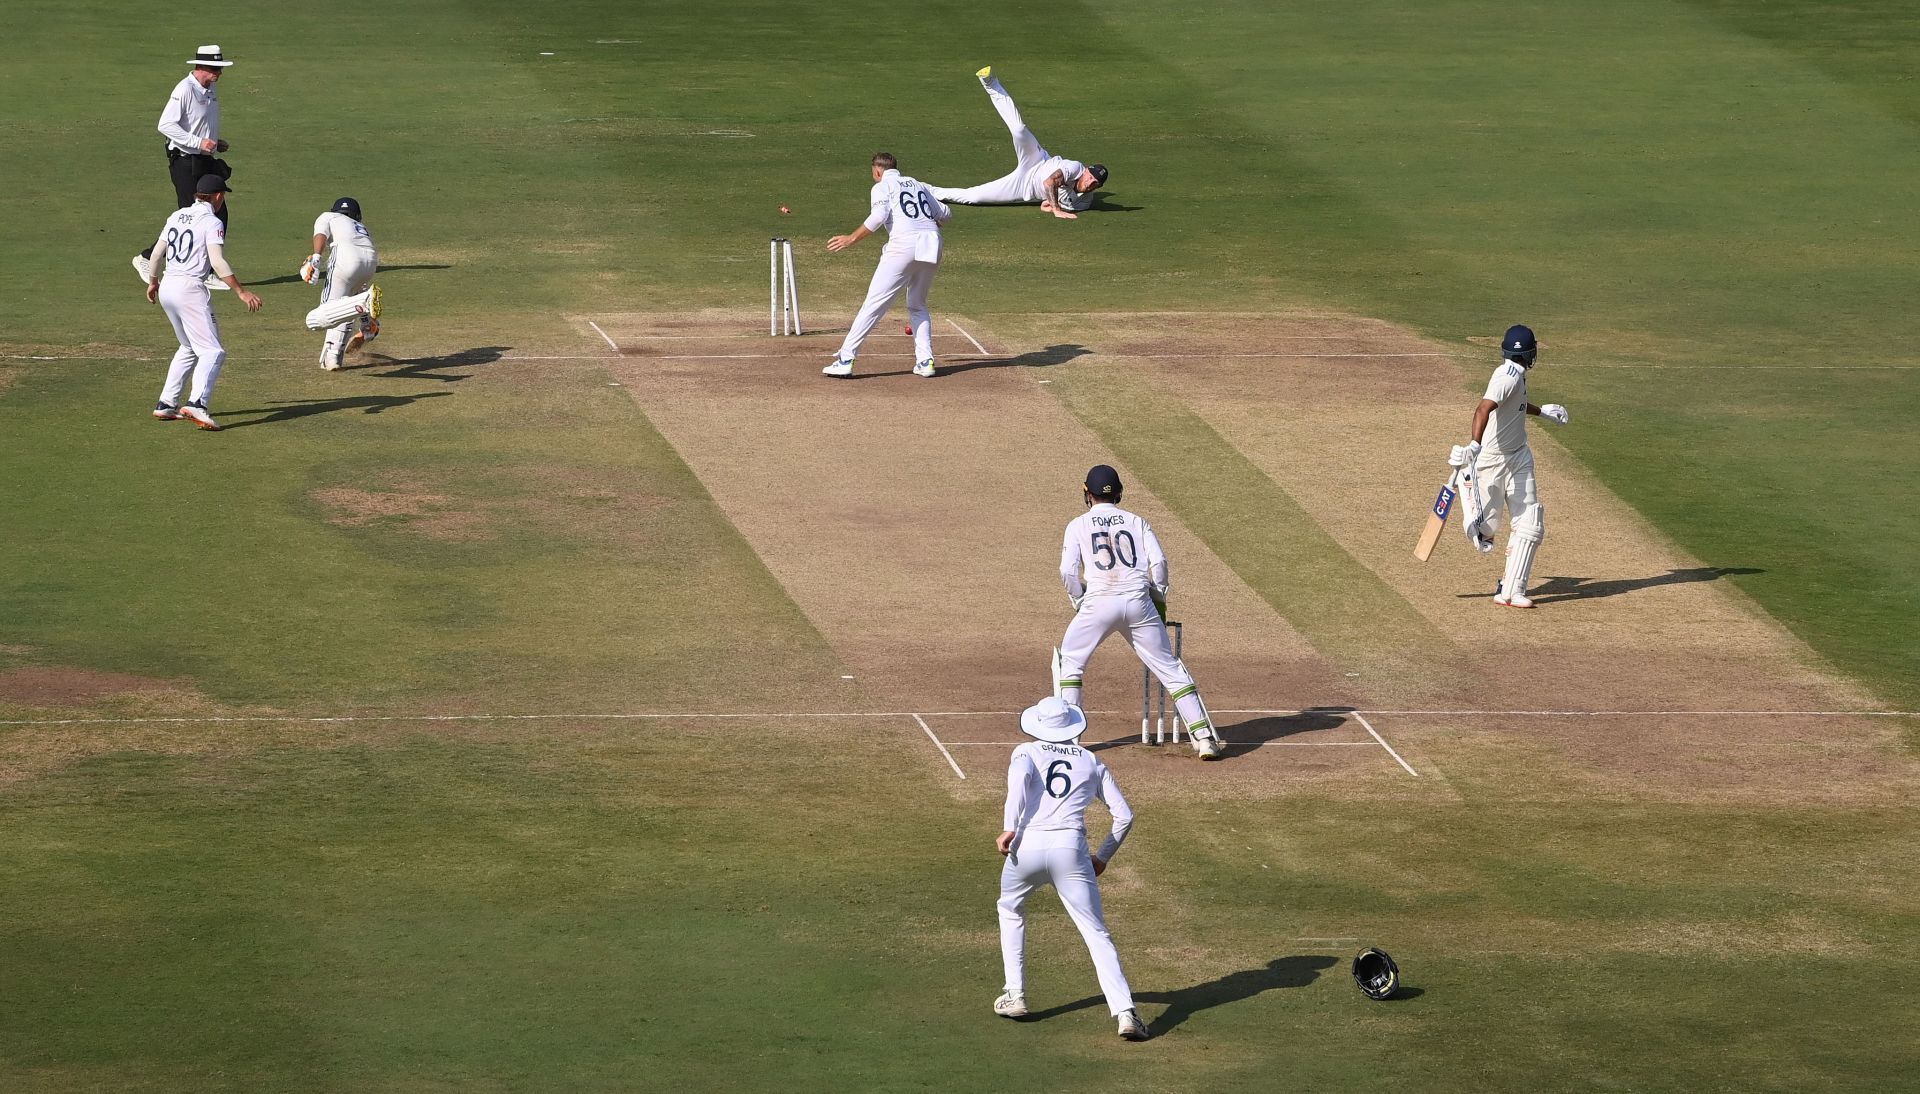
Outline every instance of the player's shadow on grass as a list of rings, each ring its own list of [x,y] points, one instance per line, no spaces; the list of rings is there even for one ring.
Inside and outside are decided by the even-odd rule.
[[[1528,593],[1536,604],[1607,597],[1661,586],[1711,581],[1730,576],[1765,573],[1765,569],[1746,567],[1703,566],[1671,569],[1665,573],[1641,578],[1597,580],[1581,577],[1558,576],[1546,579]],[[1490,592],[1457,595],[1462,599],[1489,598],[1494,594]]]
[[[426,270],[443,270],[453,268],[449,264],[411,264],[409,265],[380,266],[378,273],[383,274],[399,271]],[[252,288],[301,282],[302,280],[296,273],[263,280],[247,282],[247,287]]]
[[[958,374],[978,369],[1012,367],[1048,367],[1063,364],[1095,352],[1086,346],[1077,344],[1056,344],[1045,348],[1009,357],[990,358],[966,361],[940,367],[940,373],[944,375]]]
[[[1312,708],[1292,714],[1262,716],[1231,725],[1222,725],[1221,732],[1228,758],[1253,752],[1270,742],[1304,733],[1336,729],[1348,724],[1351,708],[1339,707]]]
[[[453,382],[469,378],[473,372],[445,373],[436,370],[484,365],[498,361],[512,346],[485,346],[472,348],[447,355],[409,359],[398,359],[372,354],[366,363],[346,366],[351,369],[364,371],[391,365],[390,371],[367,372],[369,375],[387,378],[424,379]]]
[[[1164,1004],[1165,1009],[1149,1022],[1149,1029],[1156,1036],[1167,1033],[1201,1011],[1250,999],[1271,990],[1305,987],[1314,982],[1322,971],[1338,964],[1338,959],[1328,955],[1297,955],[1274,959],[1261,968],[1236,972],[1208,981],[1171,991],[1135,991],[1135,1001]],[[1028,1014],[1027,1021],[1037,1021],[1096,1006],[1105,1006],[1105,997],[1096,995]]]
[[[379,394],[328,399],[286,400],[275,401],[280,405],[254,409],[220,412],[225,430],[283,422],[325,413],[359,410],[367,414],[376,414],[408,405],[423,399],[451,395],[448,391],[434,391],[411,395],[385,396]],[[231,421],[236,417],[256,414],[265,416],[245,421]]]
[[[1122,212],[1141,211],[1146,207],[1126,205],[1113,201],[1105,191],[1096,191],[1093,202],[1089,207],[1089,211],[1110,212]]]

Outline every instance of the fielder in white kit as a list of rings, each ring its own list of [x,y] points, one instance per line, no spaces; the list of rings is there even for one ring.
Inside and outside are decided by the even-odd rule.
[[[1068,703],[1080,707],[1084,667],[1100,643],[1112,632],[1123,631],[1136,655],[1168,691],[1189,731],[1191,745],[1202,760],[1219,760],[1225,753],[1190,672],[1175,656],[1166,630],[1164,605],[1169,587],[1169,565],[1155,534],[1144,519],[1118,507],[1124,490],[1118,473],[1108,465],[1098,465],[1089,470],[1082,489],[1087,512],[1066,525],[1059,572],[1076,612],[1065,632],[1058,651],[1057,693]]]
[[[251,313],[260,310],[261,298],[242,286],[224,257],[225,226],[217,214],[229,189],[223,177],[210,173],[197,180],[193,203],[169,216],[152,249],[145,297],[163,308],[180,344],[171,361],[160,397],[152,413],[158,421],[191,420],[202,430],[217,431],[222,427],[208,413],[209,402],[226,357],[213,310],[207,279],[214,276],[235,292]],[[187,403],[180,399],[190,373],[193,382]]]
[[[1005,858],[997,907],[1006,988],[992,1008],[1001,1016],[1018,1019],[1028,1013],[1024,995],[1025,900],[1037,888],[1051,883],[1086,944],[1102,990],[1123,1039],[1144,1042],[1150,1033],[1137,1013],[1117,951],[1105,924],[1097,878],[1123,843],[1134,817],[1109,769],[1089,751],[1074,743],[1087,727],[1081,710],[1051,696],[1021,713],[1021,730],[1037,740],[1016,746],[1010,759],[1002,830],[995,847]],[[1089,854],[1084,811],[1095,798],[1104,802],[1112,815],[1112,829],[1098,854]]]
[[[827,377],[851,377],[858,350],[904,288],[907,295],[907,312],[915,349],[914,375],[932,378],[936,373],[927,300],[943,251],[940,224],[951,217],[951,209],[934,197],[927,186],[899,172],[895,156],[881,151],[871,159],[870,216],[852,233],[831,237],[827,250],[840,252],[885,227],[889,234],[865,299],[851,325],[833,363],[822,370]]]
[[[300,268],[301,279],[309,284],[322,283],[320,303],[351,297],[367,291],[378,268],[378,255],[373,239],[362,221],[361,205],[353,197],[341,197],[316,219],[313,229],[312,253]],[[359,314],[327,328],[319,360],[322,370],[335,370],[342,366],[346,354],[379,335],[379,321],[370,314]],[[328,267],[322,271],[322,254],[330,245],[331,253]]]
[[[1038,203],[1042,210],[1062,219],[1077,219],[1077,211],[1091,207],[1094,193],[1108,179],[1108,169],[1102,164],[1089,164],[1049,154],[1023,120],[1017,106],[988,66],[975,73],[1010,132],[1016,156],[1016,169],[1001,178],[969,188],[933,187],[933,196],[952,204],[977,205]]]
[[[1510,518],[1505,570],[1493,599],[1497,605],[1531,609],[1535,603],[1525,594],[1535,554],[1544,537],[1544,508],[1538,499],[1533,463],[1526,435],[1526,417],[1534,414],[1565,425],[1570,420],[1566,407],[1555,404],[1536,406],[1527,401],[1527,376],[1537,356],[1537,338],[1527,326],[1515,325],[1502,337],[1502,359],[1474,413],[1469,444],[1453,447],[1450,464],[1473,469],[1473,477],[1463,492],[1466,502],[1463,530],[1478,551],[1490,552],[1502,509]]]

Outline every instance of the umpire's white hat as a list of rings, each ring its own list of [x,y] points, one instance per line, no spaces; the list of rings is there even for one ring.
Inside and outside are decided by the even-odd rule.
[[[1087,726],[1087,719],[1080,708],[1069,705],[1059,698],[1049,696],[1022,712],[1020,721],[1022,732],[1043,742],[1060,743],[1070,742],[1081,736]]]
[[[201,66],[222,68],[230,66],[235,62],[223,58],[221,48],[216,44],[199,46],[196,58],[188,63],[197,67]]]

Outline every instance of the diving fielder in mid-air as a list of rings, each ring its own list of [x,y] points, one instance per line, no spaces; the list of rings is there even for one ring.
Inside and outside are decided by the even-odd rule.
[[[1165,625],[1165,602],[1169,587],[1169,564],[1153,531],[1144,518],[1118,507],[1124,490],[1117,471],[1104,464],[1090,468],[1082,488],[1087,511],[1066,525],[1059,572],[1076,613],[1059,644],[1056,684],[1060,697],[1076,708],[1080,706],[1084,667],[1100,643],[1114,631],[1123,631],[1134,652],[1168,692],[1189,729],[1190,741],[1201,760],[1219,760],[1225,753],[1190,672],[1174,654]]]
[[[924,377],[936,376],[928,296],[941,259],[943,240],[939,225],[951,217],[951,210],[931,193],[928,186],[899,172],[896,158],[889,152],[877,152],[871,159],[870,215],[852,233],[831,237],[826,248],[831,252],[843,251],[885,227],[889,235],[865,297],[833,362],[822,370],[827,377],[851,377],[859,348],[903,290],[915,352],[914,375]]]
[[[374,242],[363,222],[360,205],[353,197],[340,197],[314,221],[311,254],[299,269],[302,280],[309,284],[322,283],[320,303],[350,297],[368,291],[378,267],[378,257]],[[340,368],[346,354],[379,335],[378,319],[363,313],[328,328],[318,362],[324,371]],[[328,267],[322,270],[322,253],[331,245],[331,258]]]
[[[1525,418],[1534,414],[1565,425],[1570,420],[1566,407],[1556,404],[1537,406],[1527,401],[1527,378],[1538,354],[1535,333],[1525,325],[1514,325],[1502,337],[1502,359],[1474,413],[1469,444],[1453,448],[1450,464],[1471,470],[1472,477],[1461,490],[1465,505],[1463,531],[1478,551],[1490,552],[1503,508],[1510,518],[1505,570],[1494,597],[1495,604],[1518,608],[1535,607],[1526,591],[1535,554],[1544,537],[1544,508],[1538,498],[1532,458],[1528,445]]]
[[[1001,1016],[1018,1019],[1028,1013],[1024,995],[1025,902],[1034,889],[1051,884],[1087,946],[1120,1037],[1130,1041],[1148,1040],[1149,1030],[1138,1016],[1117,950],[1105,924],[1097,878],[1120,847],[1132,824],[1133,814],[1110,771],[1093,753],[1075,743],[1087,727],[1083,711],[1052,696],[1021,713],[1020,729],[1035,740],[1016,746],[1010,758],[1002,829],[995,846],[1004,857],[998,910],[1005,988],[992,1007]],[[1089,854],[1084,811],[1095,798],[1104,802],[1112,815],[1112,831],[1097,854]]]
[[[948,203],[966,205],[1022,204],[1039,203],[1042,210],[1062,219],[1077,219],[1077,212],[1092,206],[1093,192],[1106,183],[1109,171],[1103,164],[1089,164],[1049,154],[1023,120],[1017,106],[988,66],[975,73],[1011,133],[1016,157],[1015,170],[997,180],[970,187],[933,187],[934,196]]]

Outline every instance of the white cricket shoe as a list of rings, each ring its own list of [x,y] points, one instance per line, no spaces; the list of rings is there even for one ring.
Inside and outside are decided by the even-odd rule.
[[[199,404],[190,402],[180,407],[179,412],[181,417],[191,421],[200,429],[210,431],[217,431],[222,428],[220,424],[212,418],[205,407]]]
[[[143,283],[151,282],[152,262],[151,257],[137,253],[131,260],[133,266]]]
[[[932,377],[937,374],[935,363],[931,360],[917,362],[912,369],[914,375],[922,377]]]
[[[179,420],[182,416],[179,408],[164,402],[157,402],[152,414],[155,419],[162,421],[172,421]]]
[[[852,361],[844,361],[836,359],[833,363],[821,370],[825,376],[843,378],[852,376],[854,365]]]
[[[993,1003],[994,1013],[1000,1016],[1010,1018],[1017,1018],[1025,1016],[1028,1011],[1023,995],[1009,991],[999,996]]]
[[[1517,608],[1529,609],[1534,607],[1534,601],[1523,593],[1517,593],[1509,595],[1502,593],[1494,596],[1494,602],[1499,605]]]
[[[1218,760],[1224,758],[1224,747],[1217,735],[1211,735],[1205,738],[1190,737],[1191,744],[1199,758],[1204,761]]]
[[[209,290],[226,291],[231,291],[231,287],[222,279],[214,274],[210,272],[203,278],[203,283]]]
[[[1130,1009],[1117,1016],[1118,1026],[1118,1034],[1122,1039],[1133,1042],[1143,1042],[1149,1039],[1150,1033],[1147,1026],[1134,1010]]]

